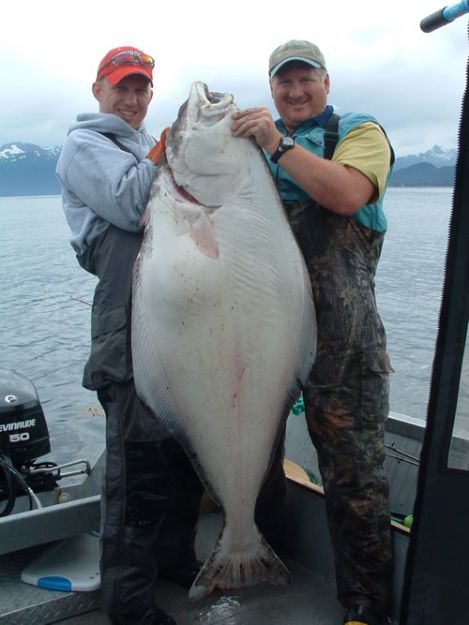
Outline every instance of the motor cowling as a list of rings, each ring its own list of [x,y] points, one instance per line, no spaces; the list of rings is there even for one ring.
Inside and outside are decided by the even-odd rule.
[[[14,371],[0,368],[0,453],[9,457],[13,466],[19,467],[29,463],[37,458],[50,452],[50,440],[47,425],[40,401],[34,384],[24,376]]]

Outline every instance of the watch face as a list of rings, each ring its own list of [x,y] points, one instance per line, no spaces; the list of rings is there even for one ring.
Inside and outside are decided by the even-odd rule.
[[[292,137],[288,136],[282,139],[282,147],[286,148],[293,147],[294,143],[294,141]]]
[[[271,156],[270,159],[273,163],[277,163],[279,159],[285,152],[294,147],[295,143],[294,139],[289,136],[283,136],[281,139],[277,149]]]

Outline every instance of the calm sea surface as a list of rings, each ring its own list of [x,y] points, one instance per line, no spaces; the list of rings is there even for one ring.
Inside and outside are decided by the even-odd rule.
[[[70,244],[68,228],[62,213],[60,197],[25,197],[21,198],[0,198],[0,322],[0,367],[19,371],[35,384],[45,412],[51,436],[52,459],[59,463],[86,456],[93,463],[100,453],[104,436],[104,418],[95,394],[81,387],[82,369],[89,350],[90,304],[96,280],[78,266]],[[388,347],[395,372],[391,378],[391,411],[425,419],[442,287],[452,193],[448,188],[417,188],[413,189],[389,189],[385,203],[389,227],[376,280],[377,299],[388,337]]]

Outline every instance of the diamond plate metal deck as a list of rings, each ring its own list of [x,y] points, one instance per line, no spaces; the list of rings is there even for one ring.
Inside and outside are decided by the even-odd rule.
[[[40,548],[36,547],[1,556],[0,561],[0,625],[47,625],[69,617],[96,609],[100,602],[99,591],[81,593],[77,592],[63,592],[46,590],[21,582],[21,571],[44,550],[44,546]]]

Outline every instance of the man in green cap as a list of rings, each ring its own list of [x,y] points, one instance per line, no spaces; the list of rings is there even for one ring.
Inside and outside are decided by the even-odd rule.
[[[350,113],[338,117],[328,103],[330,81],[323,54],[316,45],[308,41],[292,40],[276,48],[269,58],[269,74],[272,97],[280,118],[275,123],[267,107],[251,108],[234,113],[232,131],[235,136],[253,136],[264,152],[287,211],[290,223],[304,254],[312,284],[317,314],[318,332],[317,358],[303,392],[308,428],[317,452],[324,486],[329,527],[334,551],[338,597],[345,609],[343,624],[381,625],[386,622],[392,567],[388,484],[384,469],[384,425],[389,409],[389,374],[392,370],[386,350],[385,331],[377,310],[374,291],[374,278],[387,225],[382,202],[392,163],[392,149],[382,128],[371,115]]]

